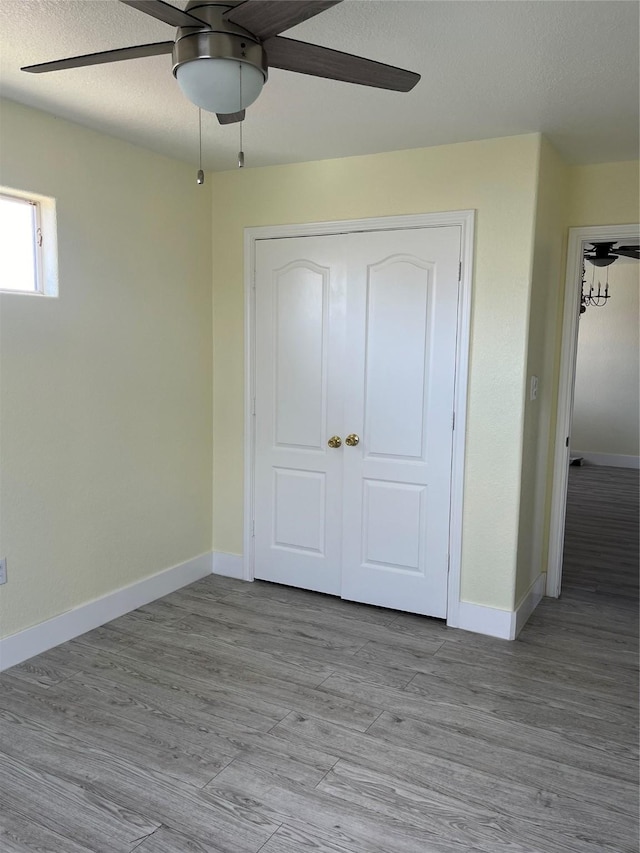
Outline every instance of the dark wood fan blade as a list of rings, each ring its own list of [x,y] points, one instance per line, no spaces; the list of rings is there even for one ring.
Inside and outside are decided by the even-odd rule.
[[[619,247],[614,250],[615,254],[640,260],[640,247],[624,246],[626,247]]]
[[[245,119],[245,110],[229,114],[217,114],[218,121],[221,125],[225,125],[234,123],[242,121]]]
[[[206,24],[195,16],[174,7],[162,0],[119,0],[123,3],[170,25],[176,27],[200,27]]]
[[[381,63],[324,47],[277,36],[265,42],[269,66],[295,72],[363,85],[397,91],[408,92],[421,80],[419,74]]]
[[[32,73],[38,73],[69,69],[145,57],[171,53],[174,45],[173,41],[164,42],[128,47],[79,56],[24,67],[20,70]]]
[[[244,28],[262,40],[272,37],[316,15],[337,4],[343,0],[247,0],[228,12],[224,17],[229,21]]]

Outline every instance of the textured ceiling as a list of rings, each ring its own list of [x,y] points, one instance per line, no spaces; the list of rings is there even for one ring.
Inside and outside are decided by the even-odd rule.
[[[422,80],[410,94],[393,93],[274,70],[258,101],[249,108],[244,126],[244,146],[248,166],[278,164],[404,149],[539,131],[545,132],[569,162],[586,163],[632,159],[638,157],[639,91],[639,4],[626,1],[494,0],[348,0],[287,32],[291,36],[421,72]],[[172,75],[170,55],[34,76],[19,71],[20,66],[90,52],[174,38],[172,28],[114,0],[0,0],[0,95],[195,164],[197,160],[197,109],[184,99]],[[239,126],[220,127],[213,115],[203,115],[205,167],[220,170],[235,168]]]

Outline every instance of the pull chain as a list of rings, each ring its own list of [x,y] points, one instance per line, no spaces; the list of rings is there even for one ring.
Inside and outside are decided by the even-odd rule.
[[[202,123],[201,110],[199,107],[198,111],[199,127],[199,168],[197,174],[197,185],[204,185],[204,173],[202,167]]]
[[[239,123],[239,133],[240,149],[238,153],[238,168],[243,168],[245,163],[244,162],[243,139],[243,122],[242,119]],[[242,63],[239,63],[239,75],[240,97],[240,107],[242,111]]]

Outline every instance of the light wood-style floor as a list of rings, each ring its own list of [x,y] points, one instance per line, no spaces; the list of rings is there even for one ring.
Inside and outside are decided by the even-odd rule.
[[[255,853],[634,853],[638,850],[637,745],[637,475],[632,471],[572,468],[564,594],[560,601],[544,600],[515,644],[445,628],[442,622],[354,604],[283,587],[210,577],[11,670],[0,677],[0,848],[3,852],[100,853]]]

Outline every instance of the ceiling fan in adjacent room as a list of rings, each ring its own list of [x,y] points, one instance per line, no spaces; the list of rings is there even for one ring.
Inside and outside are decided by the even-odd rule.
[[[604,267],[610,265],[621,256],[629,257],[640,261],[640,244],[630,245],[617,245],[617,241],[605,242],[590,243],[591,249],[585,250],[584,258],[596,267]]]
[[[582,286],[580,308],[580,314],[584,314],[587,307],[601,307],[605,305],[610,297],[608,275],[608,268],[604,288],[598,278],[597,291],[595,285],[595,268],[609,267],[620,257],[628,257],[640,261],[640,244],[626,245],[619,245],[617,241],[587,243],[591,248],[585,248],[583,254]],[[586,261],[594,266],[592,282],[588,289],[586,280],[587,274]]]
[[[125,4],[178,29],[175,40],[116,49],[27,66],[21,70],[33,73],[48,72],[171,53],[174,75],[185,96],[200,108],[216,113],[222,125],[244,120],[245,108],[255,101],[267,79],[269,67],[378,88],[404,92],[410,91],[420,79],[419,74],[336,50],[283,37],[281,33],[341,2],[341,0],[243,0],[190,0],[184,11],[159,0],[120,0]]]

